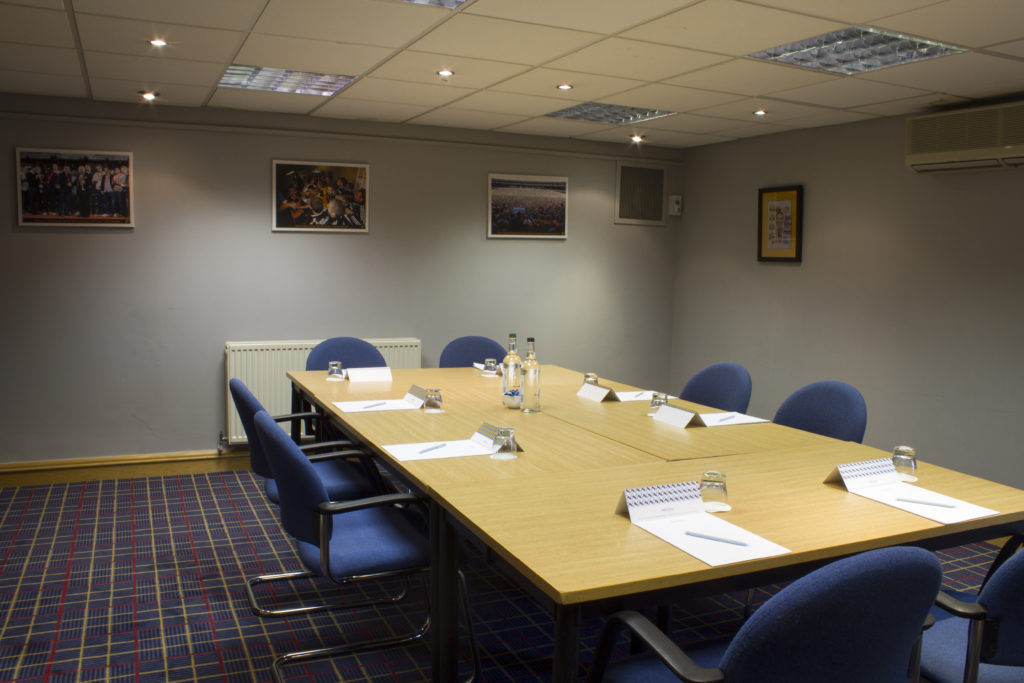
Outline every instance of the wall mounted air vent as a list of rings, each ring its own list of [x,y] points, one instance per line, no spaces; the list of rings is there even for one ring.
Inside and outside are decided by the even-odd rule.
[[[918,172],[935,172],[993,168],[1019,167],[1024,165],[1024,102],[1019,102],[909,118],[907,122],[906,165]]]

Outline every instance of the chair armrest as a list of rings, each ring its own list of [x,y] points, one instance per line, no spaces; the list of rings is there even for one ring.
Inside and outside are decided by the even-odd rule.
[[[324,449],[356,448],[355,442],[345,439],[340,440],[326,441],[300,445],[300,449],[304,451],[308,455],[313,451]]]
[[[307,454],[307,459],[312,462],[316,462],[328,460],[354,458],[363,458],[368,457],[368,454],[361,450],[351,449],[343,449],[345,450],[334,451],[323,453],[319,453]]]
[[[981,605],[960,600],[947,593],[940,592],[935,600],[935,604],[944,610],[956,616],[976,620],[981,620],[987,618],[987,610]]]
[[[712,669],[700,666],[691,659],[663,632],[640,613],[630,610],[626,610],[613,614],[607,621],[601,633],[595,654],[594,662],[588,675],[587,683],[599,683],[603,678],[608,661],[616,641],[624,628],[634,634],[650,648],[652,653],[678,677],[687,683],[718,683],[724,680],[724,674],[719,668]]]
[[[406,493],[393,493],[347,501],[326,501],[318,504],[318,512],[322,515],[334,515],[367,508],[386,505],[395,505],[403,503],[423,503],[422,499],[412,494]]]
[[[289,421],[299,419],[321,419],[323,415],[313,412],[303,412],[299,413],[294,413],[272,416],[272,419],[277,422]]]

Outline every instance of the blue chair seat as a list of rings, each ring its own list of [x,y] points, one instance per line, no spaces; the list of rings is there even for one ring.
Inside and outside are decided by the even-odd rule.
[[[928,630],[922,649],[922,672],[931,683],[963,683],[963,670],[967,654],[968,632],[968,620],[955,617],[937,608],[931,611],[938,621]],[[980,663],[978,680],[982,683],[1021,683],[1024,679],[1024,669],[1016,666],[1008,666]],[[976,597],[963,593],[954,593],[956,597],[965,601],[973,602]]]
[[[321,478],[330,498],[334,500],[344,500],[360,498],[371,495],[375,492],[375,488],[366,475],[350,463],[341,459],[312,462],[313,466]],[[276,504],[280,504],[280,499],[277,482],[272,478],[265,478],[264,483],[265,496],[272,502]]]
[[[430,548],[424,529],[418,528],[406,512],[395,507],[362,509],[338,516],[333,520],[332,536],[330,544],[330,564],[331,578],[339,581],[347,577],[378,573],[413,570],[430,564]],[[297,540],[296,549],[303,564],[311,570],[320,573],[322,564],[319,545]]]

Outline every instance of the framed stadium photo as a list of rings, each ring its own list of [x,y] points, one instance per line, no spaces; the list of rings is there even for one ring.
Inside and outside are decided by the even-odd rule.
[[[489,201],[488,238],[501,239],[565,239],[567,222],[567,192],[568,178],[560,177],[501,174],[493,173],[488,175],[488,197]]]

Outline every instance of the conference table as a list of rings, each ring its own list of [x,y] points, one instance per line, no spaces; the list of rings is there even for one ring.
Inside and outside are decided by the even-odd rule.
[[[470,532],[512,569],[525,590],[553,611],[552,681],[563,683],[577,680],[578,629],[582,616],[789,580],[840,557],[875,548],[905,544],[935,549],[1004,536],[1003,527],[1024,521],[1024,491],[925,462],[919,464],[917,485],[997,511],[992,516],[944,525],[848,492],[842,485],[822,483],[837,465],[889,457],[887,452],[766,422],[722,427],[678,427],[647,418],[647,401],[592,401],[577,395],[584,374],[556,366],[542,365],[542,413],[525,414],[501,405],[501,380],[473,368],[393,370],[391,382],[328,382],[323,371],[289,371],[295,403],[311,402],[379,457],[385,467],[424,495],[431,510],[432,681],[454,682],[457,671],[457,534]],[[785,547],[790,553],[712,567],[631,523],[618,509],[624,489],[696,480],[708,469],[726,473],[732,509],[722,518]],[[521,450],[515,460],[500,460],[483,456],[405,460],[395,459],[383,446],[468,439],[484,423],[513,428]],[[422,410],[343,412],[335,402],[403,398],[412,386],[442,389],[444,413],[430,414]],[[641,388],[602,379],[601,384],[625,396]],[[670,405],[704,413],[718,411],[672,398]]]

